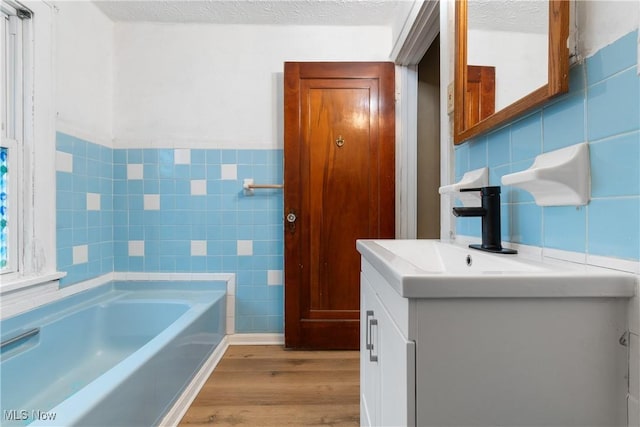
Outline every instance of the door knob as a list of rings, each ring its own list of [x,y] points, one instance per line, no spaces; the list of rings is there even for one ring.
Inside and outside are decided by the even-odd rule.
[[[289,224],[289,231],[292,233],[296,232],[295,231],[296,223],[295,223],[297,218],[296,214],[293,212],[289,212],[286,216],[286,220]]]

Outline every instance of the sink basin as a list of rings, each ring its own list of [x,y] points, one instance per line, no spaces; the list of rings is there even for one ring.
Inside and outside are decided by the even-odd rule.
[[[566,263],[551,264],[527,260],[518,255],[492,254],[437,240],[357,240],[357,248],[363,257],[363,269],[372,267],[388,281],[401,296],[409,298],[463,298],[498,297],[631,297],[635,294],[636,280],[634,275],[609,269]]]

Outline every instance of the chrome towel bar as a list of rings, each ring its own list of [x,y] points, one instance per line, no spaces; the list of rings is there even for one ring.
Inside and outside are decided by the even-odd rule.
[[[249,189],[279,189],[283,188],[283,184],[248,184],[246,187]]]
[[[11,338],[4,340],[0,343],[0,349],[4,348],[6,346],[10,345],[38,334],[40,332],[40,328],[36,327],[36,328],[31,329],[15,336]]]
[[[250,196],[254,194],[254,189],[283,189],[284,185],[282,184],[255,184],[252,178],[246,178],[243,182],[243,189],[245,195]]]

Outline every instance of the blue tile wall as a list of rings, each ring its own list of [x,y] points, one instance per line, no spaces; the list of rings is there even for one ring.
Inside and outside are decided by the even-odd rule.
[[[89,224],[94,212],[87,210],[83,184],[76,189],[73,184],[88,173],[89,167],[76,167],[76,158],[79,163],[99,146],[58,133],[58,150],[74,155],[74,172],[58,172],[58,245],[59,269],[68,273],[63,283],[67,285],[111,271],[201,273],[236,273],[236,331],[241,332],[283,332],[283,287],[281,281],[283,266],[283,196],[281,190],[257,190],[253,196],[246,196],[242,189],[243,179],[250,178],[263,183],[281,183],[283,179],[283,150],[178,149],[107,149],[109,189],[101,197],[109,211],[102,240],[95,243],[109,249],[99,271],[91,267],[96,255],[89,245],[89,259],[87,263],[73,264],[72,246],[93,238]]]
[[[531,166],[536,155],[586,141],[590,146],[592,197],[589,205],[578,207],[538,207],[529,192],[507,186],[502,188],[502,240],[523,244],[630,260],[640,260],[640,78],[638,74],[637,29],[605,47],[581,64],[573,66],[570,71],[570,92],[550,101],[540,108],[501,127],[455,148],[456,181],[467,171],[488,165],[490,185],[500,185],[500,179],[503,175],[526,169]],[[457,234],[480,237],[481,233],[477,218],[456,218]]]
[[[235,150],[200,149],[182,150],[160,149],[115,149],[114,154],[114,235],[115,271],[174,272],[233,272],[237,274],[236,328],[240,332],[283,332],[283,286],[267,286],[269,271],[283,271],[283,231],[282,227],[283,195],[281,190],[257,190],[253,196],[245,196],[241,186],[245,178],[253,178],[255,182],[270,183],[281,183],[283,179],[282,150]],[[131,241],[145,242],[138,252],[131,251]],[[130,174],[132,166],[141,170],[140,175]]]
[[[112,180],[113,150],[106,147],[64,134],[58,132],[56,140],[57,151],[71,157],[71,170],[56,171],[56,212],[57,256],[58,270],[68,273],[61,281],[61,286],[65,286],[95,277],[113,271],[113,195]],[[93,201],[88,200],[93,196]]]

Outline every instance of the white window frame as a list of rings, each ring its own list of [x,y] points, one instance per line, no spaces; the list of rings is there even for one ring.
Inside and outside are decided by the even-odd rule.
[[[0,146],[8,150],[8,168],[9,172],[8,187],[8,246],[7,265],[0,269],[0,275],[18,275],[23,269],[22,233],[21,208],[24,201],[22,197],[23,165],[22,161],[24,109],[23,77],[24,73],[23,62],[23,34],[22,21],[18,16],[17,9],[3,0],[0,8],[2,15],[2,66],[0,72],[2,83],[1,92],[3,101],[0,106],[2,113],[1,141]]]
[[[17,214],[20,224],[17,234],[20,248],[17,260],[17,271],[0,275],[0,317],[4,316],[7,307],[28,303],[29,296],[39,292],[40,287],[45,286],[42,290],[58,285],[57,280],[65,274],[56,271],[56,254],[55,153],[55,120],[54,97],[55,80],[54,65],[54,41],[55,31],[54,8],[49,2],[42,0],[0,0],[3,6],[28,11],[22,22],[22,67],[23,71],[22,90],[22,140],[16,149],[20,152],[19,164],[22,174],[17,184],[21,204]]]

